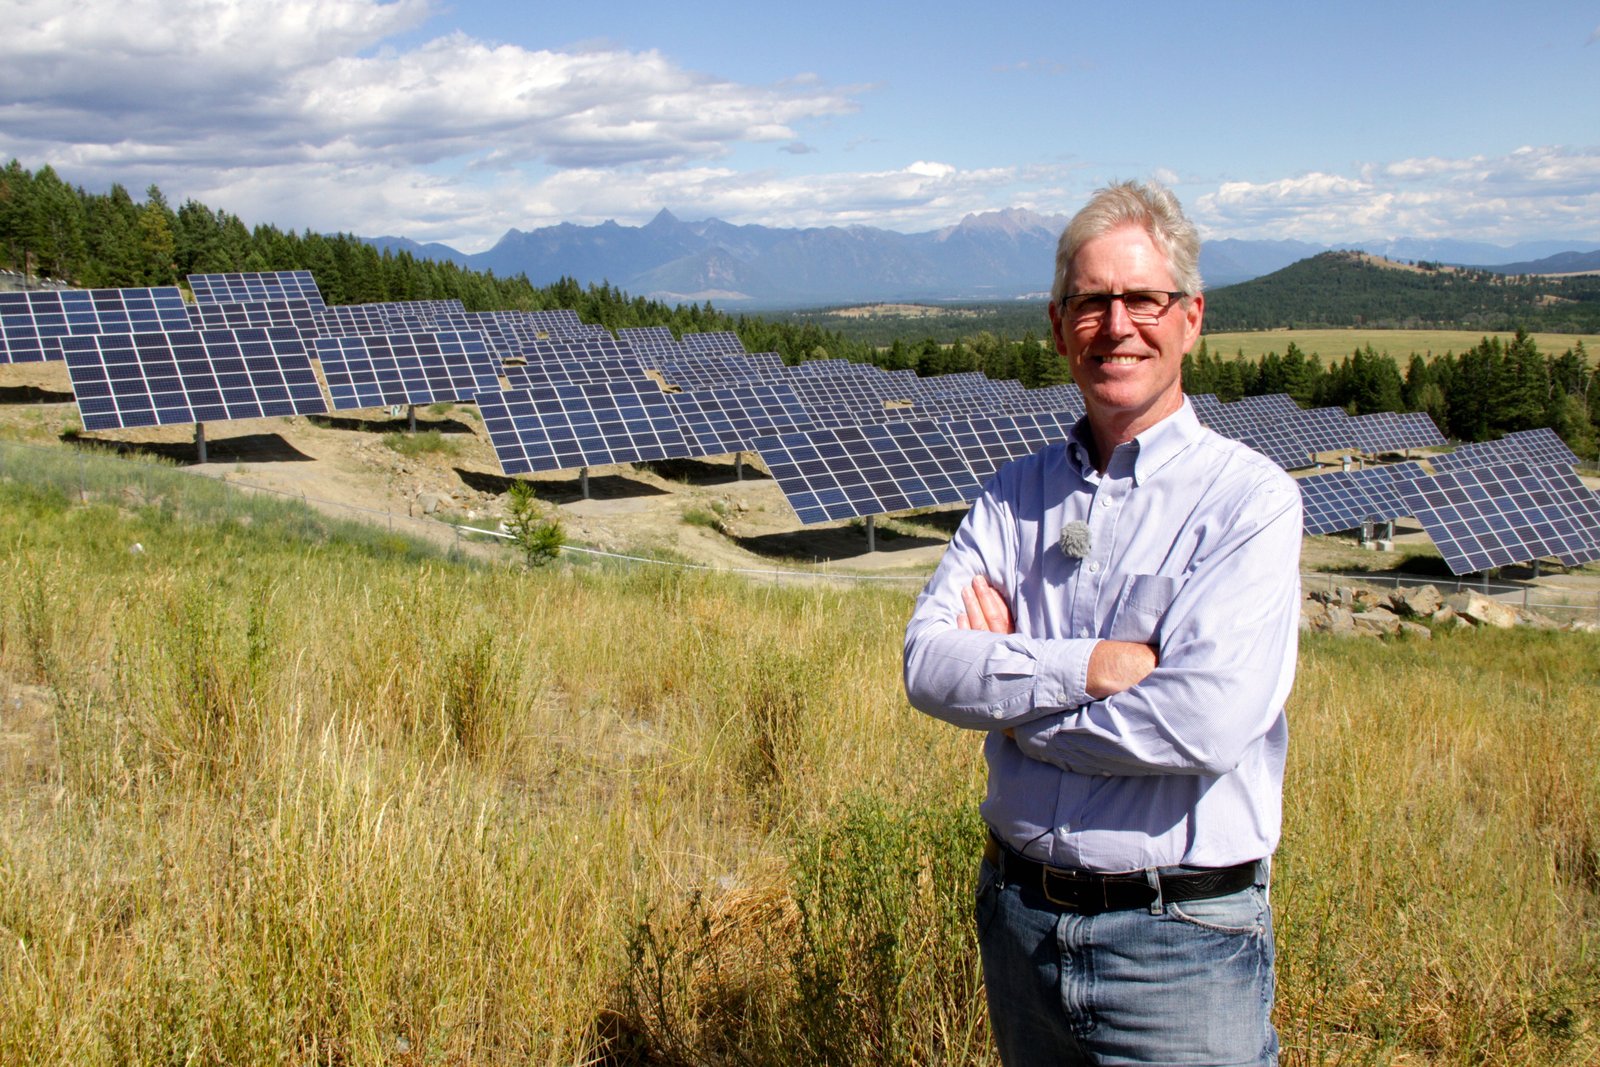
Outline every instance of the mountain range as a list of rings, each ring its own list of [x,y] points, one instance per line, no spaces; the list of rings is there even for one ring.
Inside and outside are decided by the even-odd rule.
[[[634,228],[609,221],[591,227],[566,223],[527,231],[512,229],[487,251],[468,255],[443,244],[422,244],[400,237],[361,238],[376,247],[506,276],[524,274],[537,286],[570,276],[583,284],[607,282],[635,296],[676,303],[709,301],[722,309],[795,307],[893,301],[989,302],[1042,297],[1048,291],[1057,238],[1067,219],[1015,208],[969,216],[952,227],[912,234],[861,226],[794,229],[732,224],[714,219],[686,223],[664,208],[646,225]],[[1399,239],[1333,246],[1294,241],[1219,239],[1203,244],[1200,267],[1209,289],[1257,278],[1329,249],[1358,249],[1384,257],[1483,267],[1507,273],[1565,273],[1600,270],[1600,246],[1585,242],[1529,241],[1508,248],[1480,243]]]

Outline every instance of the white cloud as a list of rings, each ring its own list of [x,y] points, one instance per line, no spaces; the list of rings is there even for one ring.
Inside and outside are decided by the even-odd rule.
[[[1193,213],[1208,233],[1219,236],[1339,242],[1398,236],[1508,242],[1534,237],[1569,237],[1590,240],[1600,237],[1600,148],[1576,149],[1553,146],[1526,146],[1506,155],[1457,158],[1427,157],[1361,165],[1354,176],[1314,173],[1268,182],[1228,182],[1194,199]]]
[[[405,51],[383,46],[396,34],[419,27],[431,11],[428,0],[97,0],[83,0],[66,15],[55,14],[59,4],[20,0],[0,43],[0,150],[51,162],[95,159],[113,179],[121,166],[162,158],[188,169],[247,167],[290,168],[331,162],[425,166],[449,159],[458,165],[665,166],[722,156],[736,142],[794,142],[799,122],[854,111],[856,90],[829,88],[806,75],[772,86],[742,84],[686,70],[657,52],[597,47],[586,51],[556,52],[486,44],[455,32]]]

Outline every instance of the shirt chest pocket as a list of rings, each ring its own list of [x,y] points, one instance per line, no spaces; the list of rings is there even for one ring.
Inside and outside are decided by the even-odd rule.
[[[1158,641],[1159,626],[1180,585],[1177,579],[1160,575],[1135,575],[1128,576],[1120,590],[1111,620],[1109,639],[1156,645]]]

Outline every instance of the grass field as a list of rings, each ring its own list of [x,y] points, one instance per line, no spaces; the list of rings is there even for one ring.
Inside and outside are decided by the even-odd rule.
[[[912,598],[906,590],[774,587],[701,572],[560,565],[537,571],[460,562],[385,532],[335,524],[292,503],[238,496],[217,483],[98,457],[22,461],[0,448],[0,939],[0,1064],[991,1064],[969,914],[983,776],[978,739],[910,711],[900,687],[900,641]],[[1600,1055],[1600,636],[1531,631],[1441,633],[1430,643],[1306,638],[1292,707],[1285,832],[1274,878],[1286,1064],[1590,1064]]]
[[[1228,333],[1206,333],[1203,337],[1212,356],[1233,357],[1241,354],[1250,361],[1256,361],[1270,352],[1283,353],[1291,341],[1307,354],[1319,354],[1325,364],[1342,359],[1369,344],[1380,354],[1387,354],[1403,367],[1414,352],[1431,358],[1450,353],[1458,354],[1478,344],[1487,336],[1498,336],[1507,342],[1515,335],[1467,331],[1323,329],[1319,330],[1285,330]],[[1547,356],[1562,354],[1581,340],[1592,361],[1600,357],[1600,335],[1548,334],[1531,334],[1541,353]]]

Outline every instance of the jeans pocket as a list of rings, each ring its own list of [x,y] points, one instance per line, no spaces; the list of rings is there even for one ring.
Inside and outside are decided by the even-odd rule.
[[[1240,935],[1262,933],[1267,928],[1268,914],[1265,895],[1260,886],[1252,886],[1238,892],[1212,898],[1168,903],[1165,908],[1168,914],[1181,921],[1200,928],[1216,932]]]
[[[988,928],[998,911],[1001,882],[998,869],[985,858],[980,864],[975,892],[974,907],[974,918],[980,934]]]

